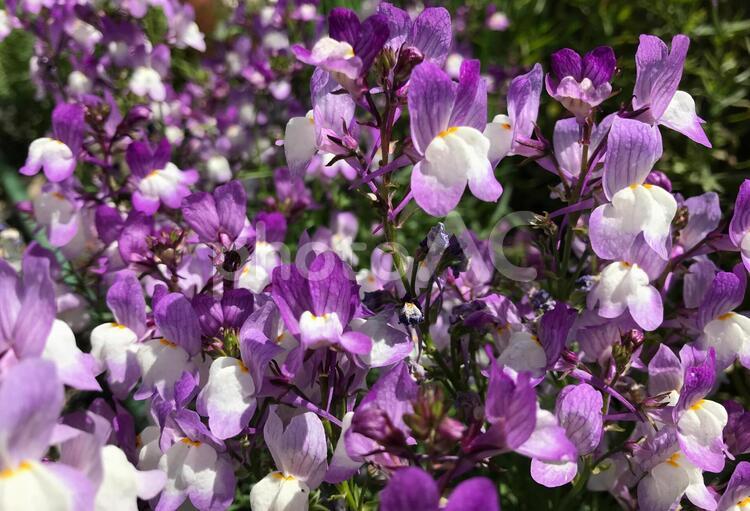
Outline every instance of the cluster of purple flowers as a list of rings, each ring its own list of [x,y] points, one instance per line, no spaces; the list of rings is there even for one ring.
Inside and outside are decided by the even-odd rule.
[[[636,51],[636,87],[614,113],[602,114],[618,72],[614,50],[601,46],[582,56],[569,48],[553,53],[547,74],[540,63],[511,80],[506,113],[488,112],[488,86],[479,61],[465,58],[455,74],[445,70],[454,44],[450,12],[438,6],[411,13],[384,2],[364,20],[350,9],[334,8],[324,20],[312,3],[279,2],[255,10],[242,2],[205,37],[190,6],[174,0],[83,1],[7,0],[0,34],[19,27],[36,35],[32,72],[40,95],[55,100],[50,134],[32,142],[19,173],[42,185],[20,209],[39,229],[19,259],[0,259],[0,508],[17,511],[224,510],[239,501],[254,511],[302,511],[311,508],[382,509],[386,511],[499,511],[502,501],[523,498],[504,482],[504,459],[521,464],[535,483],[550,488],[572,484],[563,504],[584,501],[588,492],[607,492],[625,509],[668,511],[687,499],[699,510],[734,511],[750,509],[750,463],[739,460],[750,451],[750,413],[737,402],[711,399],[728,373],[750,370],[750,318],[738,311],[745,299],[750,259],[750,179],[741,184],[731,215],[724,215],[716,192],[684,198],[656,166],[662,156],[662,137],[683,136],[711,148],[691,95],[678,89],[690,40],[679,34],[670,43],[644,34]],[[484,202],[497,202],[504,192],[498,163],[515,155],[531,162],[526,171],[551,173],[560,210],[531,216],[530,228],[509,243],[527,267],[519,274],[503,254],[509,244],[460,226],[459,206],[466,191]],[[368,207],[369,217],[330,208],[331,221],[290,241],[288,233],[309,211],[333,203],[338,192]],[[556,121],[550,142],[536,124],[543,89],[571,115]],[[411,218],[444,217],[417,243],[399,238]],[[291,45],[285,26],[308,22],[315,38]],[[310,66],[309,98],[293,98],[292,82]],[[201,77],[181,77],[173,58],[195,62]],[[167,25],[160,35],[146,32],[144,18],[160,14]],[[272,168],[265,193],[252,169]]]

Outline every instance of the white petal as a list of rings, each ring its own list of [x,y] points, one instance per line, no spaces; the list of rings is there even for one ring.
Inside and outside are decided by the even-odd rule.
[[[286,476],[280,472],[272,472],[253,486],[250,495],[250,506],[253,511],[308,511],[309,490],[305,483],[291,476]]]
[[[73,511],[73,500],[69,489],[43,464],[36,461],[25,461],[18,467],[5,470],[0,478],[0,509],[16,511]]]
[[[286,126],[284,140],[284,148],[287,164],[293,172],[302,172],[309,161],[315,154],[317,150],[315,127],[312,118],[307,117],[295,117],[290,119]]]
[[[507,115],[496,115],[492,122],[487,124],[483,133],[486,138],[490,141],[490,145],[488,153],[488,157],[490,161],[495,162],[500,160],[510,153],[513,137],[513,131],[510,119]]]

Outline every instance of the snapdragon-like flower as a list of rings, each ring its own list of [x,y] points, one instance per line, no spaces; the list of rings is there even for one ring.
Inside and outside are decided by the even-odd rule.
[[[22,511],[35,511],[41,509],[58,509],[62,511],[75,511],[79,509],[91,509],[94,496],[94,487],[83,474],[69,466],[61,463],[43,463],[42,459],[50,445],[55,425],[63,404],[63,386],[58,380],[54,364],[40,359],[27,359],[4,371],[0,383],[0,405],[4,411],[0,428],[0,508]]]
[[[689,44],[689,37],[680,34],[673,37],[670,50],[662,40],[652,35],[641,35],[636,57],[636,82],[633,93],[633,108],[637,111],[643,109],[642,118],[652,124],[661,124],[681,133],[696,142],[710,148],[711,145],[701,125],[704,121],[696,115],[694,99],[686,92],[677,90],[682,76],[683,68]]]
[[[264,430],[264,437],[278,470],[269,474],[253,486],[250,495],[251,506],[254,511],[304,511],[308,509],[308,500],[310,491],[315,489],[322,483],[327,467],[326,459],[327,453],[325,434],[321,420],[314,413],[310,412],[294,415],[287,421],[283,421],[279,414],[290,412],[274,406],[270,411]]]
[[[77,164],[77,159],[81,150],[86,129],[84,115],[84,110],[80,105],[61,103],[54,109],[52,117],[52,137],[45,137],[34,140],[31,144],[25,165],[20,170],[21,174],[29,176],[36,175],[41,169],[50,181],[59,182],[69,178],[73,173]]]
[[[353,354],[368,354],[372,346],[372,340],[364,334],[351,330],[349,324],[355,313],[359,302],[358,289],[355,281],[350,276],[350,271],[336,255],[330,252],[325,252],[316,256],[306,270],[307,276],[295,265],[284,265],[273,270],[272,295],[290,332],[300,340],[301,346],[305,349],[315,349],[329,346],[338,347]]]
[[[353,137],[348,132],[349,128],[355,129],[354,119],[355,103],[351,96],[334,92],[341,89],[331,73],[316,68],[311,80],[311,96],[313,109],[303,117],[293,117],[287,122],[284,138],[284,149],[287,163],[293,174],[299,176],[303,174],[314,155],[319,151],[325,156],[333,156],[339,154],[347,154],[348,149],[334,142],[331,137],[338,140]]]
[[[407,52],[417,50],[418,58],[432,62],[439,66],[444,64],[450,49],[452,40],[450,13],[444,7],[428,7],[421,11],[413,21],[408,12],[387,2],[381,2],[378,7],[378,12],[386,17],[389,30],[389,37],[384,46],[397,53],[397,61],[403,50],[405,58]]]
[[[518,154],[526,156],[538,156],[536,145],[531,139],[538,114],[543,80],[543,72],[540,65],[536,64],[528,73],[514,77],[509,87],[507,99],[507,114],[498,114],[484,128],[483,133],[490,142],[488,156],[494,167],[507,155]]]
[[[324,37],[316,42],[311,51],[299,45],[292,46],[292,51],[300,61],[320,68],[331,73],[339,83],[356,95],[358,91],[357,79],[366,74],[378,54],[389,37],[388,23],[384,15],[374,14],[361,23],[354,10],[336,7],[329,14],[329,37]]]
[[[717,370],[722,370],[727,368],[738,358],[745,368],[750,366],[750,318],[734,311],[743,302],[746,291],[747,273],[739,264],[732,272],[720,272],[716,274],[698,309],[697,326],[701,333],[696,342],[697,346],[705,350],[715,350]]]
[[[605,46],[600,46],[589,52],[582,57],[572,49],[564,48],[552,54],[551,59],[552,72],[547,74],[545,82],[548,94],[558,101],[575,116],[578,122],[582,123],[592,110],[608,98],[612,90],[610,82],[616,68],[616,59],[612,48]]]
[[[663,303],[658,290],[650,283],[660,275],[666,265],[646,244],[643,235],[639,235],[628,252],[618,257],[616,261],[603,268],[587,297],[587,307],[593,310],[595,306],[600,317],[611,319],[619,318],[627,311],[638,326],[648,331],[655,330],[663,322]]]
[[[600,258],[614,260],[628,251],[641,232],[645,241],[665,261],[668,256],[668,244],[671,240],[671,223],[677,209],[677,204],[673,196],[661,187],[646,183],[647,176],[662,153],[661,137],[657,129],[635,120],[616,118],[612,123],[607,143],[607,154],[605,159],[602,182],[605,195],[611,202],[598,207],[592,212],[589,225],[592,248]]]
[[[218,242],[225,247],[231,247],[245,225],[245,214],[247,199],[245,190],[239,181],[230,181],[229,183],[217,187],[212,194],[205,192],[196,192],[183,199],[181,208],[185,221],[198,235],[201,241],[207,243]]]
[[[132,175],[136,189],[133,194],[133,207],[139,211],[151,215],[155,213],[161,204],[174,209],[179,208],[183,199],[189,194],[188,186],[196,182],[199,177],[194,170],[183,171],[170,161],[171,146],[165,138],[156,147],[151,148],[149,144],[144,142],[133,142],[127,148],[126,159]]]
[[[486,86],[479,74],[479,61],[464,61],[458,85],[454,83],[441,69],[429,62],[424,62],[413,70],[409,88],[408,101],[413,143],[423,158],[412,170],[411,187],[417,204],[432,216],[443,216],[456,207],[468,183],[473,195],[482,200],[493,202],[502,194],[502,187],[495,177],[488,156],[490,141],[482,134],[486,121]]]

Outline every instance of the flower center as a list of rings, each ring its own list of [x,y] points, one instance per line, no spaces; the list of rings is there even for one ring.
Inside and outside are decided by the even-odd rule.
[[[0,479],[7,479],[15,476],[21,473],[32,469],[31,464],[27,461],[22,461],[16,469],[8,468],[0,471]]]

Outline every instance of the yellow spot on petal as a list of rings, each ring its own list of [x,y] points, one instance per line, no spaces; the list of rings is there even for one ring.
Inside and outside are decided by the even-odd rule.
[[[443,138],[457,131],[459,127],[450,127],[445,130],[441,131],[438,135],[438,137]]]
[[[120,324],[116,322],[112,322],[110,325],[114,328],[121,329],[121,330],[127,328],[125,325]]]
[[[241,372],[245,373],[249,372],[249,370],[245,364],[244,365],[243,361],[238,359],[238,365],[241,371]]]
[[[160,173],[160,169],[153,169],[155,170],[151,170],[147,176],[148,177],[152,177],[156,176]]]
[[[172,348],[176,348],[177,346],[177,344],[167,339],[164,338],[159,341],[162,345]]]
[[[651,184],[645,184],[642,186],[646,189],[650,189],[654,186]]]
[[[296,479],[291,475],[285,475],[284,473],[280,472],[272,472],[272,477],[278,480],[288,481]]]
[[[737,506],[742,507],[746,506],[750,506],[750,497],[747,497],[742,500],[737,502]]]
[[[198,447],[202,445],[201,441],[196,441],[189,438],[184,438],[180,440],[182,443],[187,445],[191,447]]]
[[[728,312],[718,316],[719,321],[720,320],[726,320],[731,318],[736,314],[733,312]]]
[[[629,268],[633,265],[632,264],[628,262],[622,261],[620,264],[621,268]]]
[[[511,124],[506,122],[507,123],[502,123],[501,126],[504,129],[510,131],[512,128]]]
[[[50,194],[55,198],[59,200],[66,200],[66,197],[60,192],[55,191]]]
[[[7,479],[15,476],[19,474],[32,468],[30,463],[26,461],[22,461],[18,467],[14,469],[8,468],[0,471],[0,479]]]
[[[534,342],[541,346],[541,343],[539,339],[536,335],[532,335],[531,338]]]
[[[690,410],[697,411],[701,409],[702,408],[705,401],[706,400],[701,399],[689,408]]]
[[[680,456],[679,453],[673,453],[667,461],[666,459],[666,463],[674,467],[678,467],[680,466],[678,462]]]

